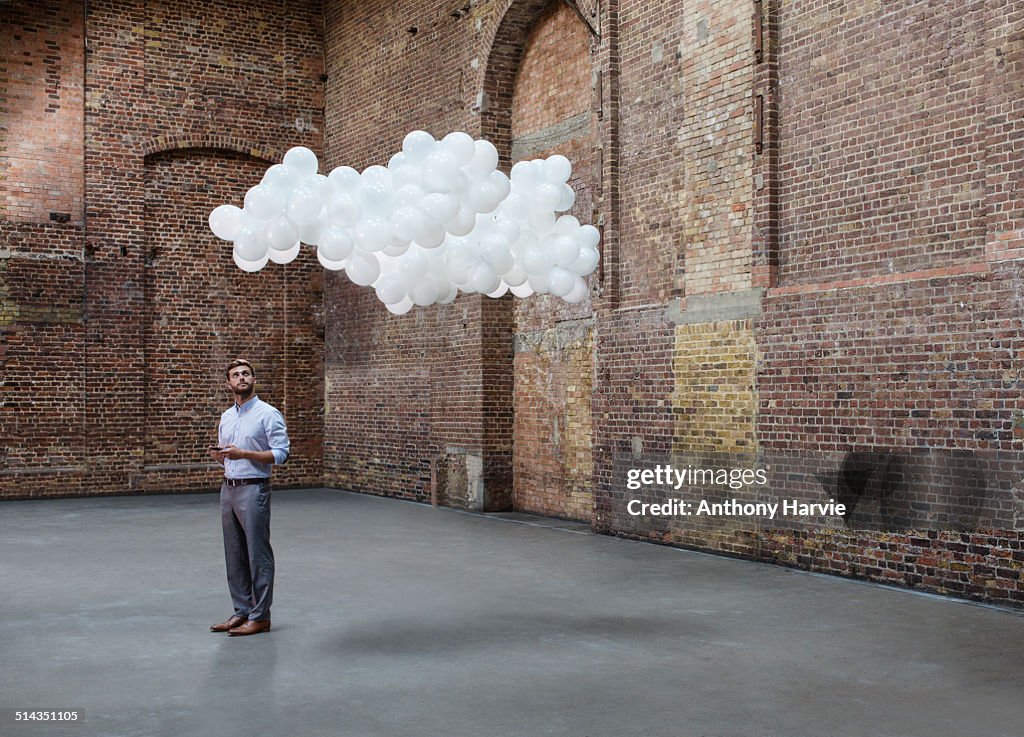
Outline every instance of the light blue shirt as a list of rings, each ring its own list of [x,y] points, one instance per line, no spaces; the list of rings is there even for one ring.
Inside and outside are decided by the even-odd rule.
[[[275,408],[255,396],[240,406],[234,404],[222,414],[218,434],[220,447],[234,445],[241,449],[255,451],[272,451],[276,464],[284,464],[290,455],[290,444],[283,415]],[[224,459],[225,476],[232,479],[251,478],[270,478],[272,464],[259,463],[244,459],[236,460]]]

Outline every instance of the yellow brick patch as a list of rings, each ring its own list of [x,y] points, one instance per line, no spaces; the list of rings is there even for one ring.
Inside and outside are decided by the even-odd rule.
[[[722,453],[746,455],[756,453],[755,427],[757,407],[755,388],[756,346],[752,323],[748,320],[684,325],[676,326],[673,365],[675,384],[672,400],[675,422],[673,449],[676,453]]]

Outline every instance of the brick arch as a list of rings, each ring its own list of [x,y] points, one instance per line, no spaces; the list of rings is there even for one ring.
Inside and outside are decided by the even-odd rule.
[[[156,137],[143,146],[143,157],[148,159],[154,156],[172,151],[187,149],[206,149],[230,151],[252,157],[270,164],[279,163],[285,152],[275,147],[255,146],[248,142],[232,136],[204,133]]]
[[[487,62],[482,85],[483,100],[481,108],[481,135],[492,142],[497,149],[502,162],[507,165],[511,164],[511,117],[515,80],[522,58],[527,38],[541,12],[550,4],[561,0],[504,0],[494,35],[487,53]]]

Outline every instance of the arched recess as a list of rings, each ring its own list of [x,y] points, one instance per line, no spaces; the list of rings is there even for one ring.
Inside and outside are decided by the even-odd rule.
[[[589,302],[572,306],[551,297],[535,297],[523,303],[508,297],[498,300],[484,300],[484,326],[493,332],[484,337],[507,347],[505,351],[491,350],[491,364],[485,364],[485,392],[491,392],[491,406],[499,406],[502,396],[510,409],[500,418],[488,418],[484,430],[490,429],[490,444],[511,454],[512,509],[591,522],[593,514],[593,481],[591,411],[593,360],[593,312]],[[599,133],[593,121],[591,31],[564,0],[528,0],[508,3],[496,30],[484,76],[481,109],[481,134],[495,143],[505,169],[517,160],[563,153],[573,160],[578,205],[572,212],[584,222],[591,222],[593,205],[592,191],[600,176],[595,155]]]
[[[276,148],[261,146],[255,146],[248,142],[229,135],[206,133],[161,136],[152,139],[143,146],[142,153],[145,158],[178,150],[197,149],[208,149],[218,151],[231,152],[262,161],[268,165],[281,162],[284,152]]]
[[[505,0],[505,7],[490,47],[483,83],[481,107],[481,134],[496,146],[502,163],[507,167],[511,165],[511,118],[515,81],[529,34],[543,11],[553,0]]]
[[[484,512],[514,509],[513,491],[514,337],[514,309],[511,295],[500,299],[480,298],[482,331],[481,338],[482,369]],[[498,151],[500,168],[508,172],[511,166],[511,118],[515,79],[529,32],[540,13],[550,0],[504,0],[487,58],[480,99],[481,136],[494,144]]]
[[[199,138],[150,142],[145,160],[145,233],[143,345],[146,376],[144,383],[144,471],[153,484],[181,488],[208,486],[211,466],[205,450],[214,438],[218,418],[230,401],[223,387],[223,367],[232,357],[245,356],[257,366],[258,395],[284,410],[293,444],[302,448],[282,471],[280,482],[314,480],[319,476],[319,445],[311,441],[323,434],[319,425],[322,343],[313,317],[319,308],[321,269],[309,249],[288,266],[270,264],[258,273],[244,273],[233,264],[230,243],[217,239],[208,228],[208,214],[221,203],[241,206],[246,190],[260,179],[270,163],[281,158],[273,151],[247,148],[240,142],[224,138]]]

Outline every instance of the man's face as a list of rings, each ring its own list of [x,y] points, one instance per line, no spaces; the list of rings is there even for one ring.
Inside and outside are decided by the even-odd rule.
[[[253,393],[255,385],[255,378],[251,369],[247,366],[236,366],[229,371],[227,383],[230,389],[237,397],[246,397]]]

